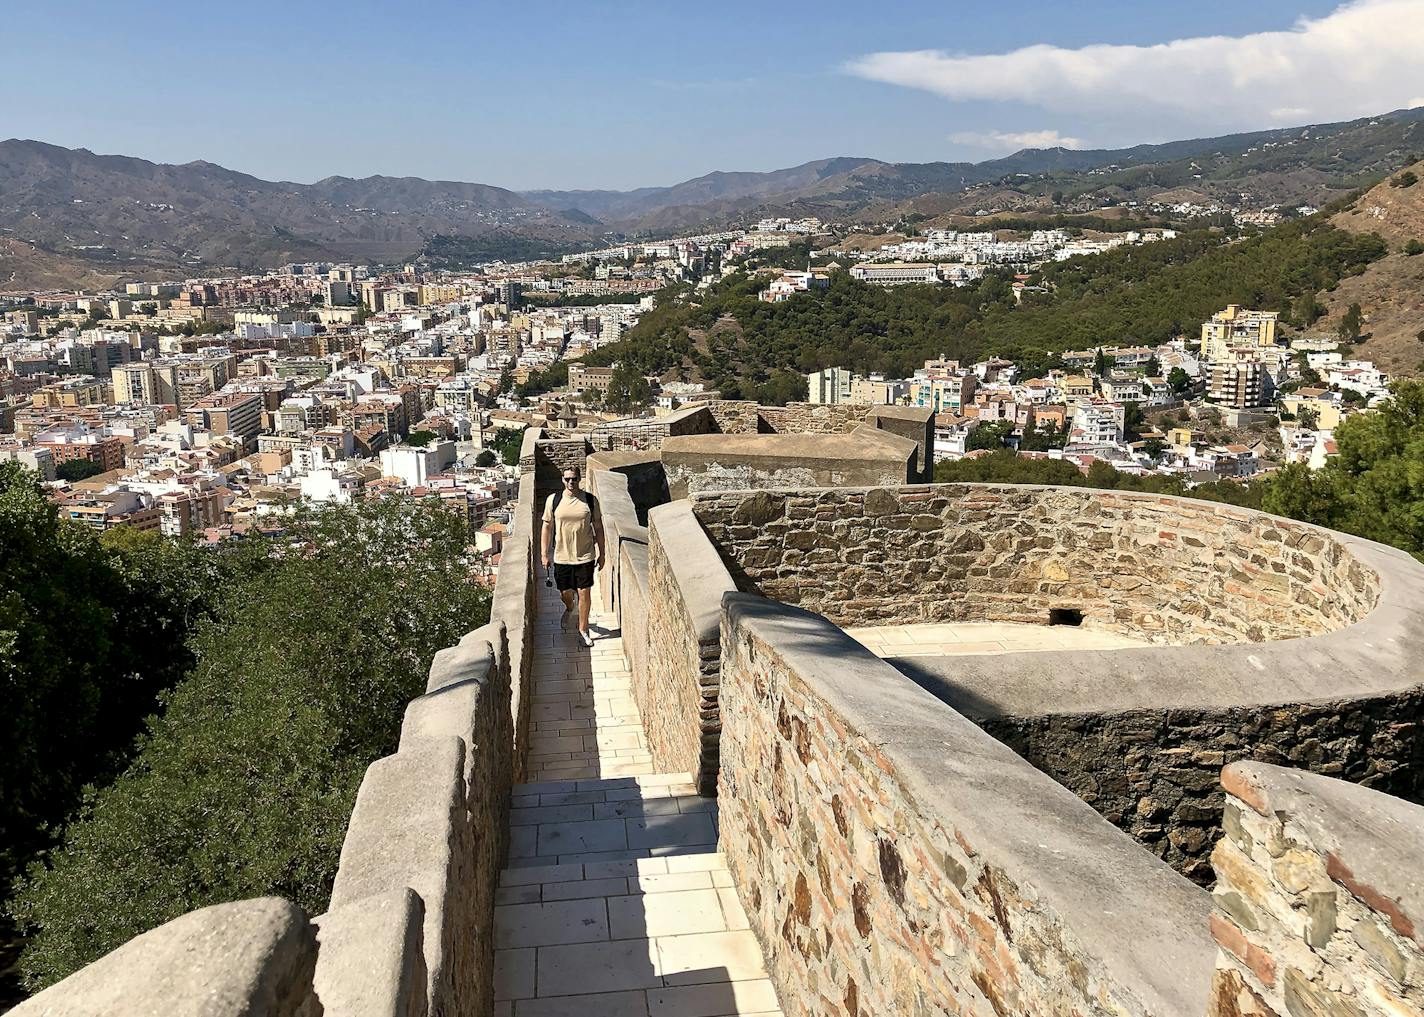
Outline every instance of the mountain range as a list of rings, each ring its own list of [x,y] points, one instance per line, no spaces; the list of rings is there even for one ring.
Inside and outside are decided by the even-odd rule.
[[[299,260],[403,261],[423,255],[446,262],[535,257],[589,248],[622,237],[721,227],[773,213],[875,221],[988,211],[1064,214],[1133,200],[1216,201],[1253,207],[1277,202],[1318,204],[1375,180],[1424,152],[1423,107],[1347,122],[1107,150],[1029,149],[980,163],[891,163],[868,158],[837,157],[770,172],[715,172],[670,186],[631,190],[515,191],[484,184],[402,177],[329,177],[311,184],[264,180],[204,161],[173,165],[22,140],[0,141],[0,290],[99,284],[143,274],[181,276],[226,269],[259,269]]]

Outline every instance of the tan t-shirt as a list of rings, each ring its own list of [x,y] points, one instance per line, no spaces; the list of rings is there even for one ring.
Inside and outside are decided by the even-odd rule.
[[[593,513],[584,491],[576,495],[563,494],[555,511],[553,504],[555,495],[549,495],[542,521],[554,523],[554,548],[553,561],[558,564],[581,564],[596,561],[596,549]]]

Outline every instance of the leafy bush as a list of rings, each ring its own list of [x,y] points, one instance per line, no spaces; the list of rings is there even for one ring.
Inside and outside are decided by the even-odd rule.
[[[132,765],[111,785],[90,795],[47,865],[33,865],[12,903],[11,912],[27,939],[20,966],[32,989],[52,983],[133,937],[196,907],[258,895],[279,894],[317,914],[325,909],[355,794],[367,764],[395,748],[406,702],[423,691],[432,655],[488,619],[489,593],[470,582],[467,529],[460,518],[428,502],[390,499],[353,507],[335,507],[300,515],[279,543],[255,542],[240,549],[241,561],[190,643],[197,665],[165,698]]]
[[[1413,171],[1407,170],[1390,179],[1390,186],[1396,188],[1407,188],[1412,186],[1418,182],[1418,176]]]
[[[0,851],[0,888],[6,887],[36,852],[49,845],[56,827],[78,803],[85,783],[107,781],[126,764],[145,717],[155,708],[158,694],[175,683],[194,662],[184,643],[194,626],[209,614],[223,568],[220,558],[188,544],[122,529],[103,536],[61,518],[40,488],[37,475],[13,463],[0,463],[0,677],[6,690],[6,707],[0,720]]]

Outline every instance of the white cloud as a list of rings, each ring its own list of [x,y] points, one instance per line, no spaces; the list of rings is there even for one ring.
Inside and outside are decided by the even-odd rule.
[[[997,55],[955,55],[933,50],[873,53],[850,62],[845,70],[864,78],[929,91],[954,101],[1016,101],[1051,111],[1154,123],[1164,118],[1181,123],[1236,129],[1348,119],[1419,104],[1424,82],[1424,0],[1355,0],[1318,19],[1300,19],[1292,29],[1234,37],[1214,36],[1182,39],[1152,46],[1094,45],[1075,50],[1040,44]]]
[[[949,135],[949,140],[969,146],[1009,152],[1027,148],[1041,149],[1059,147],[1067,149],[1081,149],[1088,146],[1083,139],[1062,135],[1056,130],[1009,132],[993,130],[984,132],[956,132]]]

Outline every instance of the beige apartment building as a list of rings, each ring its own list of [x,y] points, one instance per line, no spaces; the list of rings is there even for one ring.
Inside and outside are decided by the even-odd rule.
[[[182,408],[183,404],[180,392],[180,377],[177,362],[141,362],[115,366],[112,371],[113,397],[116,404],[134,403],[144,405],[169,404]]]
[[[1211,319],[1202,325],[1200,345],[1200,358],[1206,361],[1224,361],[1230,359],[1228,352],[1234,346],[1270,347],[1275,345],[1279,316],[1278,312],[1245,309],[1237,305],[1229,305],[1226,309],[1213,315]]]

